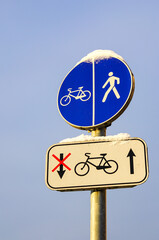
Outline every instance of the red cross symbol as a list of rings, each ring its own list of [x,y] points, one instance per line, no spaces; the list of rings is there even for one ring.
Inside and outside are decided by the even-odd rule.
[[[59,161],[59,164],[51,171],[53,172],[61,165],[62,165],[68,169],[70,172],[71,169],[63,162],[72,154],[70,153],[62,160],[60,160],[57,156],[53,154],[52,156],[58,161]]]

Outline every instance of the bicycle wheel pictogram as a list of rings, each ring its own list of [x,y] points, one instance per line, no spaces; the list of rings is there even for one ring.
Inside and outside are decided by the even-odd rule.
[[[61,98],[60,103],[62,106],[66,106],[70,103],[71,99],[72,98],[68,95],[66,95]]]
[[[75,170],[75,173],[79,176],[84,176],[89,172],[90,168],[88,164],[84,162],[79,162],[75,167],[74,172]]]
[[[88,99],[92,96],[91,95],[90,91],[86,90],[84,92],[83,90],[83,95],[81,97],[81,101],[85,101],[90,100]]]
[[[116,161],[112,160],[106,160],[108,161],[104,163],[104,169],[103,169],[107,174],[111,174],[115,173],[118,169],[118,165]],[[108,167],[105,165],[109,164],[109,166]]]

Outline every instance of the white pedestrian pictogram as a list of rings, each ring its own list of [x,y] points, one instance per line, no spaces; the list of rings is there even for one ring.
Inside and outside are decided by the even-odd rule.
[[[109,83],[110,85],[110,86],[107,90],[102,100],[102,102],[105,102],[108,96],[108,95],[111,91],[112,89],[117,99],[121,98],[120,97],[120,96],[115,86],[115,79],[118,85],[119,83],[120,85],[120,78],[119,78],[115,76],[113,76],[113,72],[109,72],[108,77],[109,75],[109,77],[105,83],[102,87],[103,88],[105,88]]]

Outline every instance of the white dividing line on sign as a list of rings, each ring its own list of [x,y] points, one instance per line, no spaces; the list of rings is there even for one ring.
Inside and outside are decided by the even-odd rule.
[[[92,120],[92,124],[94,127],[95,123],[95,63],[93,58],[92,62],[92,66],[93,76],[93,114],[92,112],[93,115]]]

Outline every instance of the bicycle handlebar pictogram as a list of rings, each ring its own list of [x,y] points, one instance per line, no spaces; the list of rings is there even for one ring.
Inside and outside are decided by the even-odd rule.
[[[107,160],[105,156],[108,154],[104,153],[100,154],[102,156],[100,157],[90,157],[90,154],[92,153],[85,153],[85,155],[87,158],[85,162],[80,162],[77,164],[76,165],[74,169],[75,173],[79,176],[83,176],[87,175],[90,170],[90,164],[98,170],[104,170],[105,173],[110,174],[114,174],[118,169],[118,165],[116,161],[112,160]],[[99,165],[97,165],[93,164],[90,160],[93,159],[100,159],[100,161]]]

